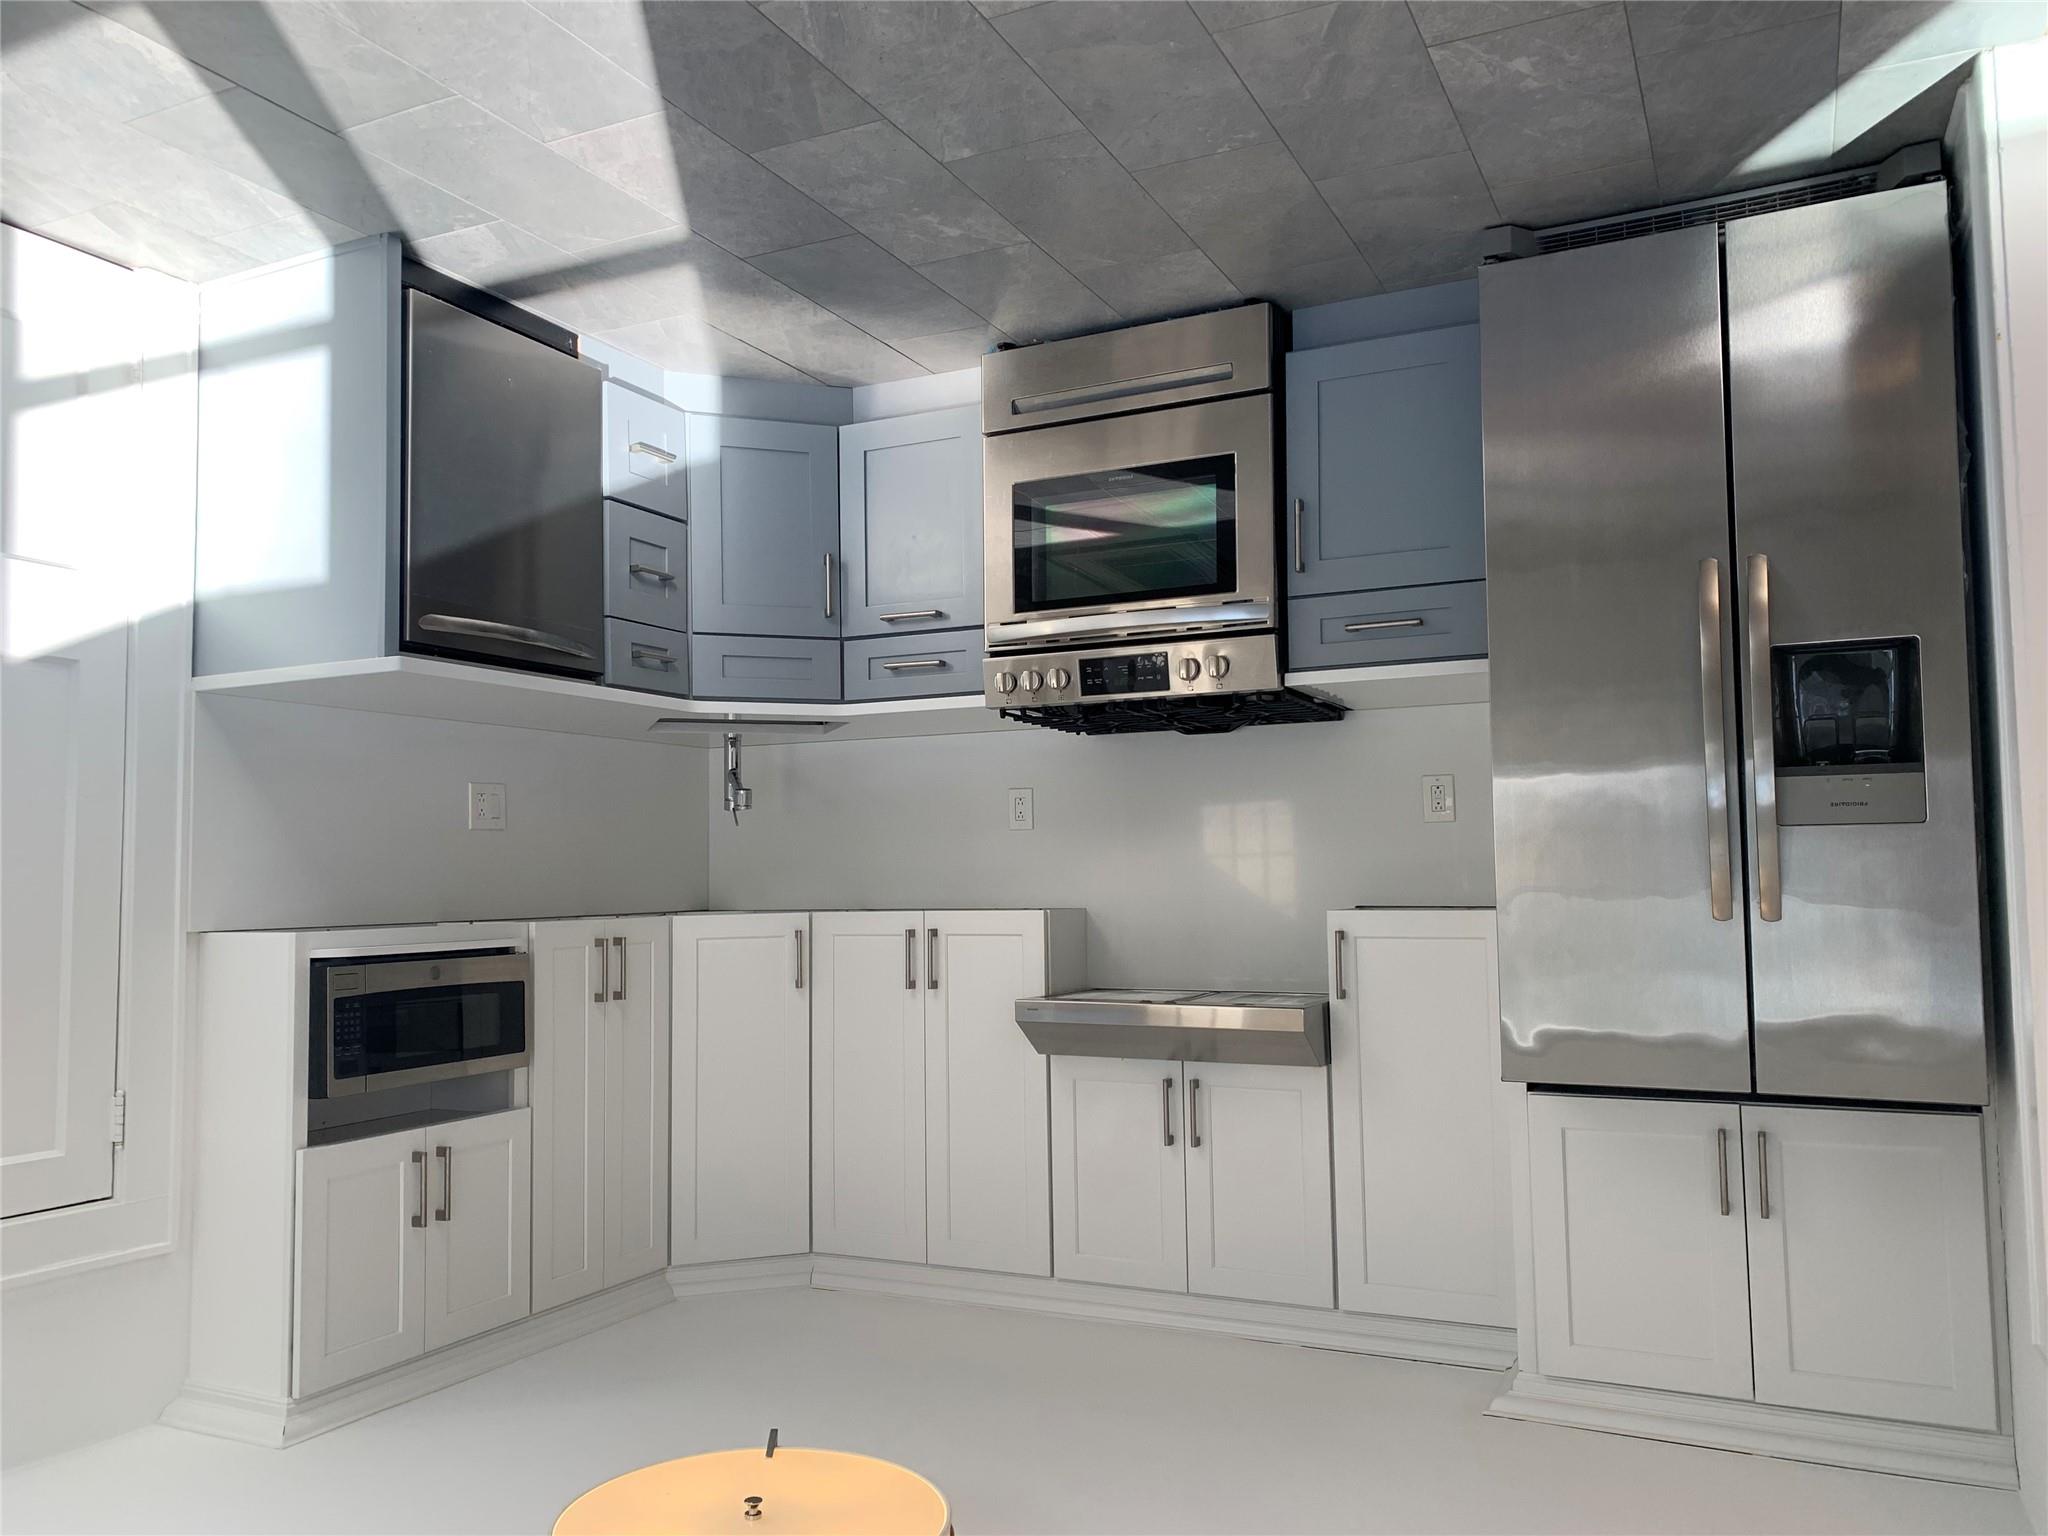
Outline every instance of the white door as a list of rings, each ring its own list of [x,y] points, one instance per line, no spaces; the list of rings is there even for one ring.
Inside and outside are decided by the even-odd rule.
[[[1532,1242],[1536,1293],[1537,1369],[1548,1375],[1745,1399],[1752,1397],[1748,1284],[1741,1176],[1740,1119],[1732,1103],[1529,1095]]]
[[[297,1206],[293,1396],[302,1398],[418,1356],[424,1348],[423,1308],[429,1191],[425,1139],[420,1131],[407,1132],[300,1150],[297,1156]]]
[[[1181,1071],[1174,1062],[1057,1056],[1050,1059],[1053,1202],[1053,1270],[1056,1277],[1176,1292],[1189,1289]]]
[[[810,1252],[810,989],[798,969],[810,922],[806,912],[678,917],[674,922],[671,1252],[678,1266]]]
[[[425,1260],[424,1347],[429,1351],[530,1315],[531,1194],[531,1114],[528,1108],[431,1125],[422,1134],[428,1154],[430,1211]]]
[[[1509,1136],[1521,1087],[1501,1083],[1495,917],[1491,910],[1356,910],[1330,914],[1327,953],[1341,954],[1341,975],[1331,976],[1331,1080],[1336,1206],[1338,1305],[1348,1311],[1500,1326],[1515,1324]]]
[[[605,1032],[605,1174],[603,1283],[608,1287],[667,1267],[669,1251],[670,1103],[670,922],[669,918],[612,919],[607,925],[610,990]]]
[[[1043,911],[927,913],[921,955],[925,995],[925,1112],[928,1261],[934,1264],[1044,1276],[1052,1272],[1047,1058],[1033,1050],[1014,1020],[1017,998],[1043,995],[1046,984],[1046,923]]]
[[[610,999],[608,930],[600,920],[536,923],[532,930],[534,1018],[528,1093],[533,1114],[533,1219],[532,1306],[538,1312],[600,1290],[604,1280],[605,1138],[604,1071]]]
[[[813,1247],[820,1252],[925,1263],[925,1025],[918,956],[922,938],[922,912],[813,913],[812,1084],[812,1193]]]
[[[1756,1396],[1760,1402],[1985,1430],[1998,1427],[1983,1155],[1977,1115],[1747,1106],[1741,1112],[1748,1193],[1748,1248],[1754,1328]]]
[[[0,559],[0,608],[6,631],[0,667],[0,826],[6,854],[0,873],[0,1112],[0,1217],[108,1198],[112,1194],[113,1160],[108,1111],[115,1086],[124,806],[128,641],[126,624],[92,617],[115,609],[92,591],[111,577],[16,559]]]
[[[1186,1142],[1187,1288],[1191,1293],[1329,1308],[1334,1305],[1330,1135],[1327,1072],[1314,1068],[1188,1062],[1183,1067]]]

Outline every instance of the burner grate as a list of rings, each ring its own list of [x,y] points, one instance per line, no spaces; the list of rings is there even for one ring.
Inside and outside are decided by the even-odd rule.
[[[1305,723],[1340,719],[1347,710],[1338,702],[1294,689],[1282,689],[1196,697],[1112,700],[1084,705],[1056,705],[1000,710],[1003,718],[1082,735],[1130,734],[1169,731],[1185,735],[1223,734],[1246,726]]]

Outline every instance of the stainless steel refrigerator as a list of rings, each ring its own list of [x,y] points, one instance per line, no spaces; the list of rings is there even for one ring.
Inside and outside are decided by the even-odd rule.
[[[1936,183],[1732,219],[1502,263],[1481,272],[1487,560],[1504,1076],[1535,1083],[1953,1104],[1984,1102],[1987,1066],[1965,557],[1945,188]]]

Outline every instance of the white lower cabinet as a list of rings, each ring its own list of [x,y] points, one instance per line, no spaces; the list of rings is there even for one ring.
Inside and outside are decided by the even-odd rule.
[[[297,1246],[292,1395],[303,1398],[528,1315],[530,1116],[521,1108],[400,1133],[303,1149],[298,1153]]]
[[[1528,1103],[1537,1367],[1541,1373],[1979,1430],[1996,1427],[1988,1237],[1980,1121],[1971,1115],[1532,1094]]]
[[[683,916],[673,923],[671,1257],[679,1265],[770,1257],[810,1252],[810,993],[801,970],[810,917],[808,912]]]
[[[666,917],[613,920],[607,924],[613,974],[610,1008],[605,1021],[603,1284],[607,1288],[665,1268],[669,1261],[671,1035],[670,922]]]
[[[1053,1272],[1057,1277],[1174,1292],[1325,1307],[1332,1306],[1332,1226],[1327,1074],[1306,1068],[1056,1057],[1052,1059]]]

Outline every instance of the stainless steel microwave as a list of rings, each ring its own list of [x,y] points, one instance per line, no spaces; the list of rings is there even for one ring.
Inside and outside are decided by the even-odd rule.
[[[451,1079],[528,1065],[531,1039],[530,958],[523,952],[472,950],[312,960],[310,988],[312,1023],[308,1096],[323,1099]]]

